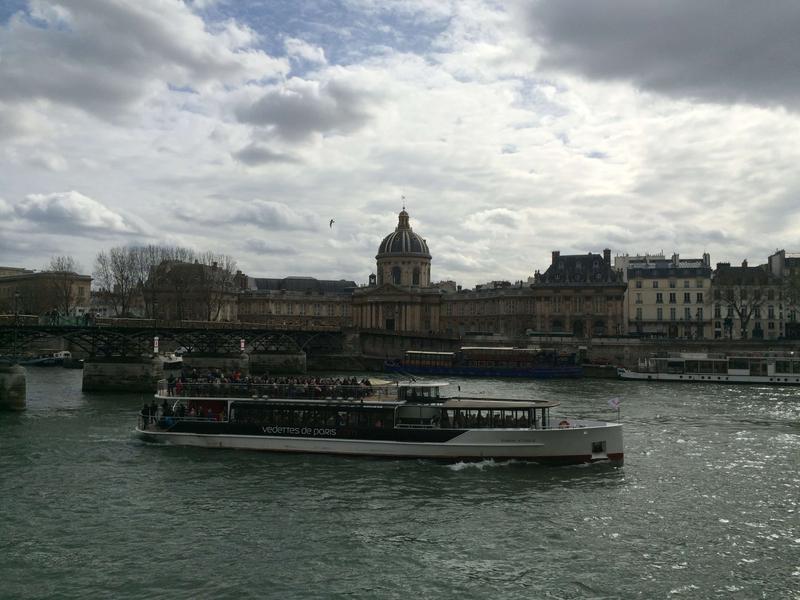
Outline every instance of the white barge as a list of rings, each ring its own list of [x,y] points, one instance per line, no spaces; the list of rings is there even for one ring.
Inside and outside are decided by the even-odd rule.
[[[549,413],[559,402],[440,397],[440,387],[447,384],[413,382],[387,385],[349,386],[322,389],[304,385],[206,384],[184,384],[178,392],[161,381],[153,404],[141,411],[136,432],[143,440],[185,446],[361,456],[466,461],[489,459],[506,460],[511,459],[560,464],[604,462],[621,465],[624,457],[621,424],[592,420],[555,418]]]
[[[667,381],[721,383],[745,383],[783,385],[800,385],[800,357],[792,352],[743,352],[727,354],[695,353],[671,353],[651,356],[640,361],[636,369],[618,369],[618,376],[623,379],[653,381]]]

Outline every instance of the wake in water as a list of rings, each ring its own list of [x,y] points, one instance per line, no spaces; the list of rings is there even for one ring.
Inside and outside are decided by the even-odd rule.
[[[447,468],[453,471],[460,471],[468,469],[472,469],[483,470],[488,468],[507,467],[515,464],[519,464],[523,461],[514,460],[500,461],[496,461],[493,459],[486,459],[486,460],[474,462],[459,462],[446,465]]]

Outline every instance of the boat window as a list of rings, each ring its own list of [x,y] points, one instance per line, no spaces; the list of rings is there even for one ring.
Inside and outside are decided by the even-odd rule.
[[[789,361],[779,360],[775,364],[775,372],[783,374],[787,373],[791,373],[791,364]]]
[[[666,373],[673,373],[680,374],[684,372],[684,361],[668,361],[667,366]]]
[[[737,357],[733,357],[729,359],[729,365],[731,369],[749,369],[749,361],[747,358]]]

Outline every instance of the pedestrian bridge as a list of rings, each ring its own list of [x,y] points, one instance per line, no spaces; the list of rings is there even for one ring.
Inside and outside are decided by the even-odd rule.
[[[91,357],[138,357],[155,353],[160,348],[184,348],[189,354],[226,355],[246,353],[291,353],[335,354],[343,352],[344,338],[341,329],[328,326],[288,322],[284,325],[248,323],[235,323],[192,321],[166,321],[155,319],[125,319],[20,315],[0,315],[0,354],[9,357],[25,356],[48,341],[62,340]]]

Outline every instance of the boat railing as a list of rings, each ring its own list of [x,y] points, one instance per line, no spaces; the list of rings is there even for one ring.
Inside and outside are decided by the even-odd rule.
[[[225,399],[230,398],[253,399],[304,399],[382,401],[398,398],[398,389],[396,385],[348,385],[317,383],[290,383],[286,384],[270,383],[187,381],[168,382],[167,380],[159,380],[157,388],[157,396],[175,398],[204,398]]]

